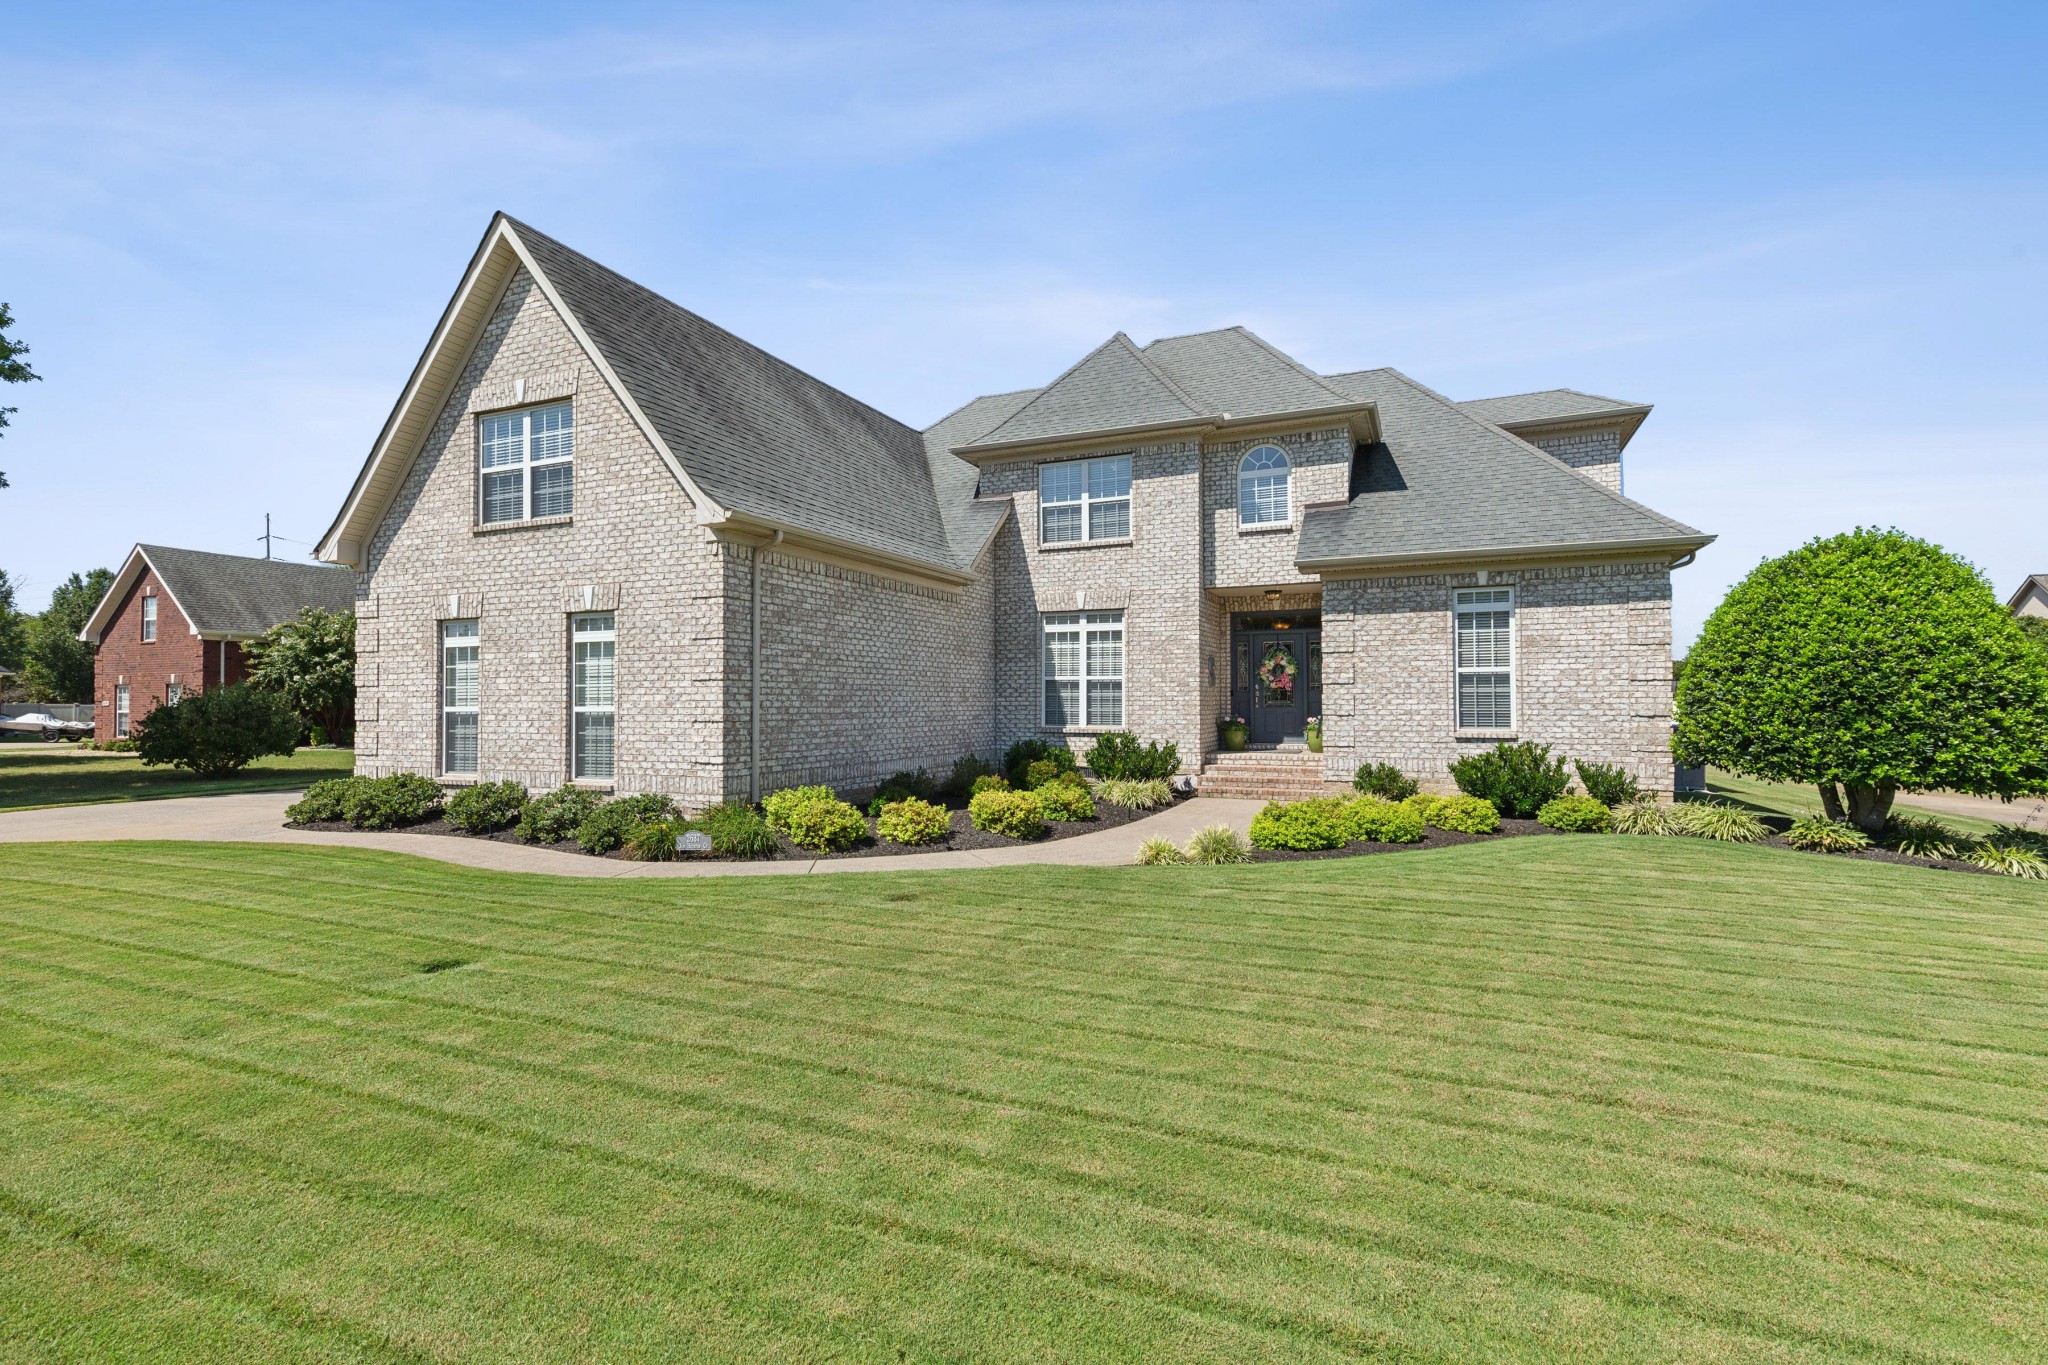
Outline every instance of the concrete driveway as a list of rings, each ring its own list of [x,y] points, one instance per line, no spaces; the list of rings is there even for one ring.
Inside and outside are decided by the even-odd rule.
[[[1156,836],[1183,842],[1198,828],[1224,823],[1244,833],[1262,801],[1198,797],[1150,817],[1118,827],[1046,843],[982,850],[958,850],[849,859],[755,863],[644,863],[582,856],[491,840],[398,833],[311,832],[283,828],[284,811],[300,794],[284,791],[0,812],[0,843],[61,841],[174,840],[282,843],[370,848],[497,870],[591,877],[753,875],[930,870],[1028,865],[1107,866],[1133,863],[1140,842]]]

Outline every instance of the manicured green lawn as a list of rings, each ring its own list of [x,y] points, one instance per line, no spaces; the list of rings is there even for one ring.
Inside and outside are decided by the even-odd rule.
[[[156,844],[0,845],[0,1360],[1217,1360],[2041,1361],[2048,1343],[2048,886],[1684,840],[1577,837],[1514,840],[1396,856],[1223,869],[1090,869],[605,881],[489,874],[360,850]]]
[[[290,789],[324,778],[349,775],[353,766],[352,749],[300,749],[288,757],[261,758],[240,773],[221,779],[205,779],[171,767],[145,768],[135,755],[78,750],[74,745],[15,742],[0,744],[0,810]]]
[[[1708,793],[1766,814],[1797,816],[1818,813],[1821,809],[1819,793],[1815,787],[1755,780],[1714,769],[1708,772]],[[1899,812],[1935,818],[1962,835],[1980,836],[1991,834],[2000,821],[1953,814],[1916,805],[1910,795],[1896,798],[1893,808]],[[2014,816],[2010,823],[2020,823],[2020,817]]]

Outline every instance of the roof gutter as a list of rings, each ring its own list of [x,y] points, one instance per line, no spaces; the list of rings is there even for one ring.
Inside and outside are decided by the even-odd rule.
[[[1681,567],[1717,537],[1697,534],[1686,537],[1675,537],[1561,544],[1542,543],[1427,553],[1400,553],[1358,556],[1339,556],[1317,559],[1299,558],[1296,563],[1298,571],[1324,574],[1425,564],[1481,562],[1532,558],[1547,559],[1639,553],[1644,554],[1669,553],[1675,556],[1669,567]]]

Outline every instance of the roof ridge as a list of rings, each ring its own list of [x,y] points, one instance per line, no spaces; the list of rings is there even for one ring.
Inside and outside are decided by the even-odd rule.
[[[1322,376],[1245,326],[1237,325],[1227,330],[1239,332],[1250,341],[1333,395],[1337,399],[1344,402],[1355,402],[1354,397],[1343,393],[1332,385]]]
[[[1571,476],[1587,487],[1630,509],[1640,512],[1673,529],[1690,534],[1700,534],[1697,530],[1631,499],[1511,432],[1470,413],[1457,403],[1393,367],[1385,367],[1384,372],[1417,391],[1443,404],[1463,419],[1493,434],[1499,435]]]
[[[555,238],[508,214],[501,215],[516,232],[535,236],[621,283],[689,316],[703,326],[779,367],[823,388],[912,434],[920,434],[917,429],[831,383],[752,342],[727,328]]]
[[[1111,340],[1122,340],[1125,347],[1146,371],[1159,381],[1196,416],[1214,415],[1199,404],[1176,382],[1145,354],[1143,348],[1138,348],[1124,332],[1119,330]]]
[[[1187,407],[1193,416],[1208,415],[1191,403],[1183,391],[1157,370],[1133,344],[1127,334],[1120,330],[1080,358],[1039,390],[1037,394],[992,430],[977,439],[982,442],[1022,419],[1035,407],[1057,391],[1062,383],[1104,352],[1121,343],[1127,353],[1133,356],[1147,373],[1159,380],[1173,398]]]
[[[1566,393],[1626,407],[1639,407],[1647,405],[1565,386],[1557,386],[1552,388],[1486,396],[1468,400],[1453,400],[1461,407],[1469,403],[1494,402],[1517,398],[1532,397],[1556,393]]]

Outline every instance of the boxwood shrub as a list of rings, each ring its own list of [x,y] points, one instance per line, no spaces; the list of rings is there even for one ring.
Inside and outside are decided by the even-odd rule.
[[[1479,797],[1462,796],[1438,799],[1427,817],[1429,823],[1442,830],[1474,834],[1496,833],[1500,827],[1500,814],[1492,804]]]
[[[1041,761],[1053,763],[1059,770],[1073,770],[1078,766],[1072,753],[1064,744],[1058,744],[1036,738],[1017,741],[1006,750],[1002,769],[1014,788],[1029,790],[1032,785],[1028,780],[1028,770],[1032,763]]]
[[[360,784],[372,779],[352,776],[326,779],[312,783],[299,801],[288,806],[286,816],[289,823],[301,825],[344,820],[348,795]]]
[[[1055,779],[1035,791],[1046,817],[1052,821],[1067,822],[1095,819],[1097,813],[1094,801],[1084,783]]]
[[[516,781],[477,784],[457,791],[445,801],[444,818],[451,827],[473,834],[490,834],[512,827],[518,822],[529,799],[526,788]]]
[[[1339,798],[1312,798],[1290,803],[1270,802],[1253,819],[1249,830],[1251,843],[1263,849],[1314,850],[1337,848],[1348,842],[1350,826],[1346,802]]]
[[[528,843],[554,844],[572,838],[581,824],[603,802],[600,793],[570,785],[565,785],[553,791],[529,800],[515,828],[516,837]]]
[[[1402,803],[1391,802],[1368,796],[1361,796],[1350,801],[1344,811],[1345,831],[1352,839],[1368,842],[1397,843],[1414,843],[1424,838],[1425,819],[1415,810]]]
[[[1641,794],[1637,780],[1627,769],[1618,765],[1575,760],[1574,767],[1586,794],[1612,808],[1628,804],[1639,799]]]
[[[1358,792],[1391,801],[1400,801],[1418,793],[1420,783],[1408,777],[1393,765],[1385,763],[1366,763],[1359,766],[1354,775],[1353,786]]]
[[[1180,764],[1177,746],[1169,741],[1142,743],[1128,731],[1112,731],[1099,736],[1088,754],[1087,765],[1097,778],[1108,780],[1165,780],[1178,772]]]
[[[441,806],[442,788],[432,779],[418,774],[401,773],[373,779],[359,779],[343,794],[341,817],[360,830],[385,830],[426,821]]]
[[[587,854],[602,855],[615,851],[626,843],[628,836],[640,825],[672,819],[678,813],[670,797],[659,794],[638,794],[604,802],[587,814],[574,833],[578,847]]]
[[[977,829],[1019,839],[1034,839],[1046,834],[1045,810],[1040,795],[1036,792],[990,790],[975,796],[969,806],[970,818]]]
[[[1517,818],[1536,816],[1543,806],[1564,794],[1570,785],[1563,756],[1552,758],[1550,746],[1527,742],[1498,744],[1491,750],[1464,756],[1448,766],[1461,793],[1489,800],[1502,815]]]
[[[846,851],[859,844],[869,833],[867,822],[860,812],[848,803],[832,798],[813,798],[785,811],[785,831],[793,844],[818,852]]]
[[[1538,822],[1546,827],[1566,832],[1601,833],[1611,830],[1612,820],[1610,807],[1592,797],[1579,794],[1570,794],[1554,798],[1541,807],[1537,816]]]
[[[761,800],[761,808],[767,822],[774,830],[787,834],[787,815],[798,806],[818,800],[837,801],[837,794],[830,786],[814,785],[785,789],[770,793]]]
[[[898,844],[919,845],[937,842],[947,837],[950,831],[950,813],[943,807],[915,797],[908,797],[883,807],[878,815],[876,829],[879,837]]]

